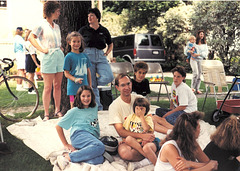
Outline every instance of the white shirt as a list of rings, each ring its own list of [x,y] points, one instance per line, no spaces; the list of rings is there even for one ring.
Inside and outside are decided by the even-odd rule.
[[[181,155],[182,157],[182,154],[175,140],[170,140],[166,142],[162,145],[162,146],[159,153],[155,167],[154,166],[154,171],[175,171],[174,167],[168,162],[164,162],[160,160],[160,158],[161,152],[165,145],[170,144],[174,145],[178,151],[180,157]]]
[[[133,110],[133,104],[136,98],[139,97],[143,97],[143,96],[135,94],[131,94],[131,100],[130,104],[127,103],[122,100],[120,96],[115,100],[113,101],[109,107],[109,124],[124,123],[125,119],[131,114],[134,113]]]
[[[185,108],[184,112],[189,113],[196,111],[197,111],[197,99],[195,95],[189,86],[183,82],[177,87],[174,83],[172,83],[171,92],[171,98],[175,107],[182,106],[186,106],[186,110]]]
[[[45,48],[52,49],[56,48],[60,48],[61,46],[61,35],[60,28],[57,24],[53,23],[54,26],[52,27],[50,23],[45,19],[40,23],[41,24],[33,29],[31,34],[32,34],[36,35],[39,39],[41,43],[41,45]]]

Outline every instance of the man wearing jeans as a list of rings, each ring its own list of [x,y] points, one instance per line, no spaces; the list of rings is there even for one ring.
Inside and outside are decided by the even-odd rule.
[[[96,8],[88,10],[88,22],[90,23],[80,29],[79,32],[84,38],[84,40],[86,44],[85,52],[91,60],[92,66],[90,67],[92,80],[92,86],[95,96],[96,103],[98,104],[98,110],[103,110],[103,106],[100,102],[99,91],[97,87],[99,85],[105,85],[109,83],[114,79],[110,65],[108,63],[106,56],[112,51],[113,47],[113,45],[109,31],[99,23],[101,18],[101,16],[100,11]],[[103,50],[106,46],[107,43],[107,48],[106,52],[103,52]]]

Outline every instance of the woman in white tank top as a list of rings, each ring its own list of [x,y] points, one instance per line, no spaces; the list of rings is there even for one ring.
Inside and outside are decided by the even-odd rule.
[[[158,171],[193,170],[204,171],[217,170],[218,166],[217,161],[210,160],[204,153],[200,147],[196,140],[199,136],[200,130],[199,120],[203,118],[203,113],[195,111],[197,112],[185,113],[179,116],[176,122],[172,131],[161,143],[162,146],[158,156],[154,171]]]

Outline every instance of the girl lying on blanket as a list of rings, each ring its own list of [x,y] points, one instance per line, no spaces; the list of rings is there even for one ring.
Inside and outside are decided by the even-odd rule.
[[[161,142],[161,148],[155,167],[154,171],[173,171],[193,170],[204,171],[217,170],[218,166],[218,162],[209,159],[201,149],[199,145],[196,140],[198,138],[200,131],[199,119],[203,118],[203,113],[197,112],[187,113],[181,114],[178,118],[171,133]]]
[[[63,156],[58,156],[57,160],[59,166],[63,171],[69,162],[79,163],[80,162],[85,162],[91,164],[103,164],[104,160],[103,154],[105,150],[104,144],[98,139],[100,134],[98,119],[98,107],[94,100],[95,96],[91,87],[86,85],[80,87],[75,98],[74,103],[75,107],[68,111],[57,125],[56,128],[59,136],[66,150],[70,151],[69,153],[67,152],[63,153]],[[67,130],[71,128],[70,134],[71,144],[68,143],[63,132],[63,128]]]

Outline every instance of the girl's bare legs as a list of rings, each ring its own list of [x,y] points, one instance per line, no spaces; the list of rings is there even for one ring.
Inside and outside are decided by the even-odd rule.
[[[60,117],[62,117],[62,113],[60,111],[61,94],[61,86],[63,74],[63,72],[60,72],[56,73],[54,78],[53,80],[53,84],[54,90],[53,88],[53,93],[55,104],[55,114]]]
[[[74,102],[70,102],[71,110],[73,107]]]
[[[167,134],[167,132],[169,129],[173,129],[173,125],[172,125],[165,120],[167,119],[157,116],[158,115],[153,115],[152,117],[154,124],[154,130],[161,133]]]
[[[143,146],[143,150],[146,155],[146,159],[147,157],[153,164],[155,166],[157,160],[157,156],[156,154],[157,148],[155,144],[151,142],[149,143],[148,143]]]
[[[140,143],[136,140],[137,139],[130,136],[127,136],[126,141],[125,139],[126,144],[133,148],[143,155],[145,158],[146,156],[146,155],[143,150],[142,145],[141,147]]]

